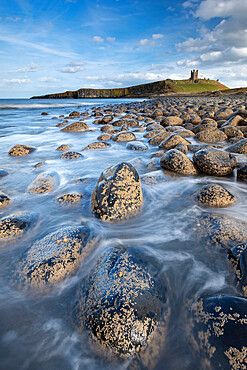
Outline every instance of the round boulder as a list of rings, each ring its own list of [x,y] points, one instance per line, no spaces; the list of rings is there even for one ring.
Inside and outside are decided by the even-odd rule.
[[[247,181],[247,164],[245,164],[241,166],[237,171],[237,178],[240,180]]]
[[[109,141],[112,137],[112,135],[107,133],[105,134],[103,134],[98,137],[97,136],[97,140],[104,141]]]
[[[240,154],[247,154],[247,138],[245,138],[232,145],[227,148],[227,151]]]
[[[62,154],[60,158],[62,159],[71,160],[75,160],[79,159],[83,157],[82,154],[81,154],[77,152],[69,151],[70,152],[66,152]]]
[[[160,145],[161,142],[166,139],[171,135],[170,132],[163,131],[159,133],[154,135],[155,136],[150,137],[149,142],[148,140],[149,144],[154,145]],[[146,135],[143,136],[147,137]],[[152,133],[151,131],[150,133]]]
[[[111,146],[109,145],[111,144],[106,143],[102,141],[100,142],[94,142],[83,148],[81,149],[86,150],[101,149],[105,149]]]
[[[76,132],[85,131],[89,129],[89,126],[85,123],[81,121],[77,121],[79,122],[74,122],[67,126],[62,129],[61,130],[61,131],[66,132]]]
[[[3,208],[7,206],[11,201],[11,200],[8,195],[7,195],[1,191],[0,192],[0,208]]]
[[[225,296],[223,297],[212,297],[199,299],[196,304],[192,306],[190,317],[186,320],[190,323],[188,334],[188,338],[191,342],[198,365],[199,369],[245,369],[247,361],[247,346],[246,342],[247,334],[247,321],[246,317],[247,307],[247,300],[244,298]]]
[[[8,175],[8,172],[2,169],[0,169],[0,178]]]
[[[33,213],[24,212],[20,212],[20,213],[15,214],[5,217],[0,220],[0,239],[10,239],[19,237],[23,235],[31,226],[35,224],[38,218],[38,215]]]
[[[104,252],[93,268],[89,276],[78,288],[75,306],[73,313],[74,322],[79,331],[88,330],[95,347],[95,343],[105,352],[105,348],[118,357],[127,359],[139,355],[140,362],[136,368],[149,368],[153,366],[163,347],[167,332],[167,325],[169,318],[169,310],[167,306],[166,287],[162,287],[152,263],[143,260],[138,251],[131,249],[111,248]]]
[[[162,149],[167,150],[172,149],[179,145],[183,143],[187,145],[188,145],[191,143],[185,139],[181,136],[177,134],[172,134],[167,138],[165,139],[160,143],[159,148]]]
[[[124,132],[120,132],[112,136],[112,140],[118,142],[123,142],[136,140],[136,137],[132,132],[128,131],[122,131]]]
[[[56,198],[56,202],[60,205],[67,206],[80,202],[80,201],[83,197],[83,195],[78,193],[68,193],[70,194],[66,194],[60,197],[58,197]]]
[[[204,186],[194,194],[194,197],[198,204],[202,206],[209,207],[215,207],[219,208],[222,207],[226,207],[233,204],[235,201],[235,197],[228,191],[222,187],[223,186],[213,184],[209,184]]]
[[[69,145],[63,144],[56,148],[57,151],[66,151],[70,149],[72,147]]]
[[[165,169],[185,175],[196,175],[198,172],[193,163],[185,154],[180,151],[176,149],[172,149],[168,151],[161,157],[160,162],[161,167]]]
[[[194,154],[193,159],[197,167],[203,172],[210,175],[217,175],[221,176],[230,174],[236,167],[237,163],[236,158],[232,155],[222,151],[210,147],[208,148],[199,150]]]
[[[107,168],[100,176],[96,186],[92,193],[91,202],[93,212],[100,218],[105,221],[114,222],[122,221],[134,215],[136,215],[139,210],[143,200],[140,179],[137,171],[130,163],[119,163],[117,165]]]
[[[63,228],[46,236],[42,239],[35,242],[22,258],[19,264],[16,274],[16,278],[23,285],[27,287],[34,287],[41,288],[45,286],[52,286],[61,282],[70,274],[77,270],[83,258],[89,253],[92,246],[92,239],[90,239],[90,232],[88,228],[83,226],[79,226],[77,227],[69,227]]]
[[[247,296],[247,243],[243,243],[245,244],[240,244],[232,248],[228,251],[228,256],[236,270],[236,274],[238,282],[237,286],[239,284],[245,296]]]
[[[39,174],[29,186],[28,185],[27,191],[30,193],[37,194],[41,194],[49,192],[53,190],[58,184],[58,176],[56,172],[45,172],[40,174]]]
[[[195,140],[196,138],[199,142],[200,141],[208,143],[214,143],[227,140],[228,137],[227,136],[224,132],[214,128],[215,129],[211,129],[203,130],[199,132],[195,135]]]
[[[148,149],[148,146],[144,143],[140,141],[133,141],[135,142],[131,142],[126,145],[126,148],[129,150],[140,151],[144,151]]]
[[[8,154],[11,156],[17,157],[21,156],[25,156],[31,153],[36,150],[36,148],[32,146],[20,144],[16,144],[14,147],[9,150]]]

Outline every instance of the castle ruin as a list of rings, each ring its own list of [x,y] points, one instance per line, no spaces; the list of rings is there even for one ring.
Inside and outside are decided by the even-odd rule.
[[[192,82],[197,83],[198,81],[198,70],[191,70],[191,75],[190,79]]]

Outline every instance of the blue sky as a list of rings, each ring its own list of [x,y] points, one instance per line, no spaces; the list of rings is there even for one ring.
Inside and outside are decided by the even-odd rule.
[[[29,97],[33,95],[74,90],[84,87],[99,88],[123,87],[170,78],[177,79],[184,79],[188,77],[191,69],[199,69],[199,77],[216,78],[230,87],[247,86],[247,0],[189,0],[185,1],[133,0],[42,0],[0,0],[0,98],[11,97]]]

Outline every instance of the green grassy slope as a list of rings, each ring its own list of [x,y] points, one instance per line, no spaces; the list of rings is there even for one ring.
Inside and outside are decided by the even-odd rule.
[[[176,93],[198,93],[208,91],[215,91],[228,89],[227,87],[217,81],[212,80],[208,80],[201,79],[200,78],[198,83],[194,83],[189,80],[178,80],[173,82],[173,81],[169,82],[169,79],[167,82],[171,88],[171,92]]]

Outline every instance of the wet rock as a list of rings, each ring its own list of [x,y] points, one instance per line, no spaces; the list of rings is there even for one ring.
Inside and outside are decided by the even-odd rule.
[[[61,130],[61,131],[66,132],[76,132],[85,131],[89,129],[89,127],[86,123],[79,121],[78,122],[74,122],[67,126],[62,129]]]
[[[81,153],[70,151],[68,152],[66,152],[62,154],[60,158],[62,159],[71,160],[75,160],[79,159],[83,157]]]
[[[247,306],[247,300],[242,298],[226,296],[224,297],[217,297],[201,298],[196,304],[192,306],[191,313],[191,317],[186,321],[191,323],[188,332],[188,337],[191,342],[198,364],[198,368],[203,369],[245,369],[247,361],[247,348],[246,344],[247,332],[247,322],[246,318]]]
[[[181,135],[175,134],[171,134],[168,138],[164,139],[159,146],[160,150],[161,149],[167,150],[172,149],[179,145],[183,143],[189,146],[190,142],[180,136]]]
[[[174,149],[172,149],[168,151],[161,157],[160,162],[161,167],[165,169],[185,175],[196,175],[198,172],[193,163],[187,156],[178,150]]]
[[[213,184],[209,184],[204,186],[195,193],[194,196],[195,199],[199,205],[207,207],[226,207],[234,203],[235,201],[235,197],[228,191],[222,187],[223,186]]]
[[[70,117],[79,117],[80,115],[81,114],[77,111],[74,111],[70,113],[69,116]]]
[[[223,109],[219,109],[215,115],[214,118],[216,121],[226,119],[228,119],[228,115],[229,117],[233,112],[234,111],[230,108],[221,108]]]
[[[97,139],[97,140],[104,141],[109,141],[112,137],[112,135],[110,134],[104,134],[100,135]]]
[[[59,180],[58,176],[56,172],[46,172],[39,174],[34,180],[28,187],[27,190],[29,193],[36,194],[41,194],[49,192],[53,190],[58,184]]]
[[[160,131],[158,130],[152,130],[154,131],[149,131],[144,134],[143,137],[149,139],[160,133]]]
[[[125,124],[129,127],[135,127],[139,126],[139,122],[133,119],[125,119],[127,118],[119,120],[118,120],[112,123],[114,127],[115,126],[120,127]]]
[[[227,135],[228,139],[239,136],[242,137],[240,136],[244,137],[243,136],[242,130],[241,132],[237,127],[233,127],[229,126],[227,127],[225,127],[221,129],[226,135]]]
[[[208,143],[214,143],[227,140],[228,137],[227,136],[224,132],[215,128],[213,129],[204,130],[199,132],[195,135],[195,139]]]
[[[143,201],[140,179],[136,170],[130,163],[118,163],[120,164],[107,168],[100,176],[91,198],[92,211],[100,218],[105,221],[113,222],[122,221],[137,214]]]
[[[66,151],[70,149],[72,147],[69,145],[63,144],[56,148],[57,151]]]
[[[197,167],[203,172],[210,175],[216,175],[221,176],[230,174],[236,167],[237,163],[236,158],[232,155],[220,150],[212,148],[205,148],[207,149],[202,149],[198,151],[194,154],[193,159]]]
[[[20,156],[25,156],[31,153],[36,150],[36,148],[32,146],[21,144],[16,144],[14,147],[9,150],[8,154],[11,156],[19,157]]]
[[[16,273],[16,277],[21,286],[37,288],[42,288],[46,286],[53,286],[61,282],[67,277],[78,269],[82,260],[90,252],[93,242],[90,236],[90,230],[84,226],[76,226],[63,228],[46,236],[42,239],[35,242],[27,252],[25,253],[20,262]]]
[[[135,358],[139,359],[137,368],[149,368],[153,367],[161,353],[166,337],[170,311],[167,306],[166,287],[162,285],[155,269],[151,262],[144,261],[139,252],[132,249],[111,248],[105,251],[93,268],[90,274],[78,288],[73,316],[75,325],[80,332],[87,329],[95,347],[95,344],[104,353],[110,353],[124,359]]]
[[[69,122],[67,120],[64,124],[64,122],[60,123],[57,124],[56,127],[62,127],[67,126],[65,125]]]
[[[60,205],[67,206],[80,202],[83,197],[83,194],[75,193],[70,193],[56,198],[56,202]]]
[[[100,142],[94,142],[83,148],[82,149],[82,150],[86,150],[101,149],[105,149],[110,147],[110,144],[106,143],[102,141]]]
[[[102,118],[102,122],[103,124],[107,124],[113,121],[114,117],[110,115],[107,115]]]
[[[202,123],[192,128],[192,132],[195,134],[196,134],[202,131],[207,130],[212,130],[217,128],[217,123],[210,122],[208,123],[203,123],[202,125]]]
[[[159,133],[150,138],[148,142],[150,143],[148,144],[155,145],[160,145],[162,141],[169,137],[171,135],[170,132],[163,131]]]
[[[214,214],[204,214],[197,218],[197,235],[199,238],[201,243],[221,249],[227,249],[232,247],[238,244],[243,243],[247,240],[247,223],[237,219],[230,217],[226,215]]]
[[[123,142],[136,140],[136,137],[132,132],[128,131],[122,131],[124,132],[119,132],[119,133],[112,136],[112,140],[118,142]]]
[[[38,215],[33,213],[24,212],[20,212],[15,214],[5,217],[0,220],[0,239],[11,239],[19,237],[23,235],[29,228],[35,224],[38,218]]]
[[[42,112],[41,115],[48,115],[48,113],[46,112]]]
[[[4,170],[0,169],[0,178],[8,175],[8,172]]]
[[[188,150],[188,146],[184,143],[179,144],[177,147],[174,148],[180,151],[185,154],[187,154]]]
[[[228,256],[236,270],[237,280],[238,280],[238,284],[241,288],[245,296],[247,296],[247,245],[245,242],[244,244],[240,244],[232,248],[228,251]]]
[[[153,124],[148,124],[146,128],[147,131],[163,131],[166,129],[163,126],[157,123],[151,123]]]
[[[0,191],[0,209],[6,207],[11,201],[10,197],[4,193],[5,192]]]
[[[144,143],[140,141],[133,141],[135,142],[131,142],[126,145],[126,147],[128,150],[143,151],[147,150],[148,148],[148,146]]]
[[[247,138],[245,138],[232,145],[227,148],[227,151],[234,153],[245,154],[247,154]]]
[[[241,166],[237,171],[237,178],[240,180],[247,181],[247,164],[245,164]]]
[[[210,148],[213,146],[206,144],[191,144],[187,146],[189,147],[188,148],[191,152],[195,153],[200,150],[203,149]]]
[[[46,162],[42,161],[44,162],[39,162],[34,165],[34,167],[35,169],[40,167],[46,164]]]
[[[175,126],[179,126],[182,125],[183,121],[180,117],[176,116],[169,116],[165,118],[159,123],[164,127],[171,126],[177,125]]]

